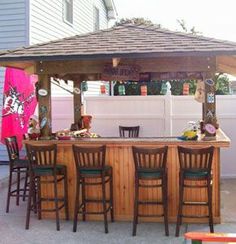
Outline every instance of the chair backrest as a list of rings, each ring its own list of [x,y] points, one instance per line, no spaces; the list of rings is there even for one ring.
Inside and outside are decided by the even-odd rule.
[[[19,159],[19,150],[16,136],[13,136],[5,138],[5,143],[7,148],[9,159],[10,162],[14,162],[12,161]]]
[[[139,132],[140,126],[119,126],[119,129],[120,137],[128,137],[132,138],[139,137]]]
[[[167,155],[168,150],[168,146],[161,147],[155,148],[145,148],[137,147],[133,146],[132,149],[133,153],[133,157],[135,165],[135,169],[137,170],[142,169],[155,169],[164,170],[166,169]]]
[[[187,148],[179,146],[178,147],[178,152],[180,167],[180,169],[187,170],[204,170],[209,172],[211,171],[213,156],[214,148],[213,146],[202,148]]]
[[[55,144],[34,145],[32,145],[26,144],[27,155],[29,160],[30,160],[30,167],[36,167],[40,166],[45,167],[51,166],[56,167],[57,151],[57,145]]]
[[[77,170],[84,169],[90,169],[92,168],[97,169],[101,169],[105,166],[105,162],[106,146],[92,147],[83,147],[75,145],[73,145],[73,150],[74,158]]]

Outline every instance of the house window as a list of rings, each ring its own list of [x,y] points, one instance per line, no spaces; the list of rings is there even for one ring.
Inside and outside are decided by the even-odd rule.
[[[96,31],[100,29],[100,22],[99,9],[98,8],[94,6],[94,11],[93,9],[94,15],[93,21],[94,25],[94,31]]]
[[[63,13],[63,17],[65,21],[71,24],[73,24],[73,0],[64,0],[63,9],[64,10]]]

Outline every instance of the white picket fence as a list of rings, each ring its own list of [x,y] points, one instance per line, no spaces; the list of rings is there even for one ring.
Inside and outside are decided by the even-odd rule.
[[[201,119],[202,109],[202,105],[194,100],[192,96],[99,96],[97,97],[85,97],[84,106],[86,113],[93,115],[92,126],[92,132],[95,132],[102,136],[106,137],[119,136],[118,129],[118,125],[140,125],[140,137],[179,136],[189,120],[197,121]],[[228,96],[217,96],[217,115],[220,126],[232,140],[231,145],[229,149],[222,149],[221,158],[221,175],[224,177],[236,177],[236,164],[234,160],[236,157],[236,106],[236,95]],[[52,102],[53,124],[53,131],[69,127],[73,120],[73,101],[72,97],[54,97]]]

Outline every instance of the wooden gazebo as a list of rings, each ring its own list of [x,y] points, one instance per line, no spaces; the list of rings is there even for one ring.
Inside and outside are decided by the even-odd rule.
[[[99,80],[103,78],[110,79],[122,78],[122,74],[117,74],[120,72],[126,73],[125,78],[133,78],[138,79],[136,74],[145,73],[149,73],[152,80],[165,79],[182,79],[186,78],[205,79],[213,78],[216,72],[223,72],[234,75],[236,74],[236,43],[218,40],[190,34],[169,31],[158,27],[154,25],[137,25],[128,24],[83,35],[75,36],[11,51],[4,51],[0,53],[0,66],[13,67],[23,69],[30,74],[37,74],[39,77],[39,89],[44,89],[48,91],[48,96],[39,96],[39,108],[44,105],[50,108],[50,77],[58,77],[64,79],[69,79],[74,81],[74,87],[80,88],[81,81],[86,80]],[[80,95],[75,93],[74,98],[74,122],[78,123],[81,118],[80,106],[81,102]],[[49,109],[46,118],[48,122],[41,130],[41,135],[46,138],[51,134],[51,110]],[[210,107],[215,117],[215,103],[211,104],[205,103],[205,106]],[[39,120],[42,121],[43,117],[39,110]],[[203,116],[206,121],[206,113]],[[114,67],[118,65],[121,69]],[[208,108],[202,110],[206,112]]]
[[[236,76],[236,43],[166,30],[153,25],[137,25],[128,24],[83,35],[79,35],[15,50],[0,52],[0,66],[19,68],[24,70],[30,74],[37,74],[39,78],[39,89],[45,91],[38,96],[39,108],[39,122],[41,126],[41,133],[42,139],[49,139],[51,134],[51,93],[50,76],[74,81],[74,88],[80,89],[81,82],[87,80],[139,80],[140,75],[149,74],[150,80],[187,79],[199,79],[205,81],[205,102],[203,106],[203,116],[204,122],[216,126],[214,75],[218,72],[225,72]],[[176,139],[142,138],[126,140],[119,138],[104,138],[64,141],[46,141],[58,145],[58,162],[68,166],[69,190],[70,206],[70,212],[73,212],[75,181],[75,168],[72,153],[71,144],[88,145],[107,145],[107,163],[113,166],[115,176],[114,185],[115,213],[116,219],[127,220],[132,219],[133,200],[134,170],[132,154],[132,145],[139,145],[148,147],[168,145],[168,189],[169,217],[170,221],[175,221],[178,198],[178,168],[177,145],[183,145],[195,147],[210,145],[214,146],[213,179],[213,213],[215,222],[220,222],[220,147],[229,147],[229,139],[219,129],[219,135],[207,134],[209,141],[202,140],[181,142]],[[74,123],[79,123],[81,119],[81,94],[74,92]],[[206,196],[201,190],[198,195],[188,191],[188,195],[201,200]],[[205,209],[192,209],[188,211],[199,214],[204,213]],[[155,196],[161,193],[155,193],[150,190],[147,195]],[[42,113],[42,106],[47,106],[47,113]],[[33,141],[29,143],[35,144],[46,143],[39,141]],[[50,193],[50,189],[45,189],[44,194]],[[90,195],[98,194],[95,189]],[[201,222],[197,218],[192,221]],[[208,113],[212,115],[209,119]]]

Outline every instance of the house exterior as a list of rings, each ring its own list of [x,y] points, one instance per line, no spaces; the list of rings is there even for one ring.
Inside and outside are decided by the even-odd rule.
[[[0,50],[4,50],[15,49],[19,47],[33,45],[75,35],[94,31],[107,28],[109,20],[116,17],[116,10],[113,0],[42,0],[0,0]],[[2,101],[2,91],[4,82],[4,69],[0,67],[0,100]],[[8,159],[4,145],[0,145],[0,161],[4,161]],[[2,103],[0,101],[0,113],[2,109]]]

